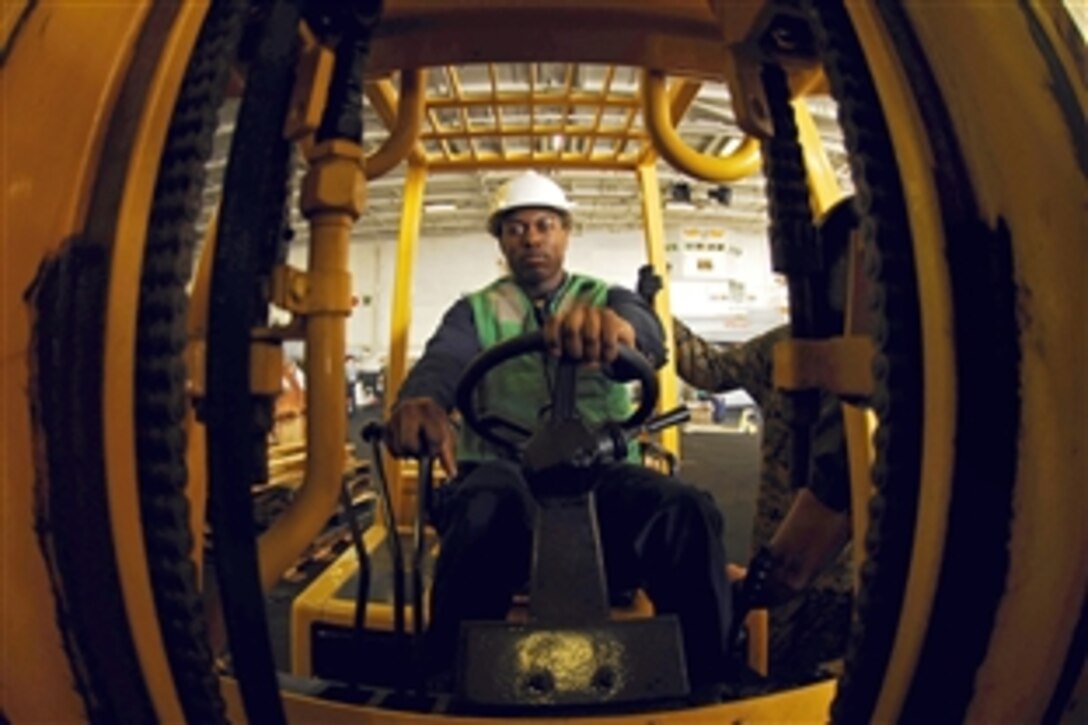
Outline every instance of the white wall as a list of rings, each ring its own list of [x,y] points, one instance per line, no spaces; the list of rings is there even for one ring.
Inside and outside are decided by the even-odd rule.
[[[755,235],[727,235],[730,244],[741,248],[744,252],[731,258],[727,276],[744,284],[744,298],[739,304],[728,300],[731,289],[726,279],[671,279],[673,312],[711,340],[743,340],[781,321],[782,289],[770,273],[769,252],[765,238]],[[420,242],[413,288],[409,357],[418,356],[446,310],[461,295],[484,286],[505,271],[502,256],[494,239],[483,233],[468,236],[423,238]],[[394,240],[379,242],[356,242],[349,249],[354,294],[359,301],[349,321],[347,342],[349,351],[361,356],[366,367],[379,366],[388,353],[396,250]],[[572,238],[568,252],[567,267],[633,289],[639,267],[647,262],[643,236],[636,233],[598,233]],[[300,245],[291,248],[289,263],[305,269],[307,249]],[[666,229],[666,239],[676,239],[679,229]]]
[[[671,303],[673,314],[686,322],[694,331],[713,341],[742,341],[786,321],[786,304],[785,287],[780,277],[771,272],[769,244],[764,234],[735,233],[718,229],[701,230],[719,233],[713,240],[723,242],[729,252],[692,252],[684,250],[684,240],[693,238],[700,230],[689,228],[670,227],[666,229],[667,246],[677,245],[678,249],[667,254],[671,268]],[[711,270],[699,271],[694,263],[697,258],[709,259],[714,265]]]

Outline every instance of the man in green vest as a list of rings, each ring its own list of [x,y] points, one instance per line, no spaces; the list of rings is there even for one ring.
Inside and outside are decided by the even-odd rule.
[[[658,368],[665,360],[662,326],[650,307],[633,291],[564,270],[571,225],[570,203],[555,181],[532,171],[510,180],[498,191],[488,225],[508,264],[510,274],[457,301],[447,312],[402,387],[387,426],[387,443],[394,455],[411,456],[432,452],[453,480],[436,524],[442,538],[432,593],[428,646],[432,665],[451,668],[461,621],[505,618],[513,595],[526,581],[530,566],[533,501],[521,470],[504,451],[465,429],[456,435],[449,418],[459,377],[471,359],[485,348],[527,332],[543,330],[549,354],[592,365],[612,363],[621,344],[637,349]],[[725,679],[732,613],[730,588],[726,580],[722,518],[711,496],[676,479],[630,462],[606,465],[596,481],[595,494],[602,549],[610,586],[637,584],[646,590],[659,613],[673,613],[679,618],[692,689],[701,690]],[[550,398],[547,355],[526,355],[495,368],[479,386],[484,412],[499,414],[531,430],[536,427]],[[578,414],[590,424],[627,418],[630,404],[625,386],[584,367],[578,383]]]

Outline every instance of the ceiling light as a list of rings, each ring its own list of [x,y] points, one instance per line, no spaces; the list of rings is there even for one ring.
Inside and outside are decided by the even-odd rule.
[[[423,209],[425,213],[439,213],[452,212],[457,210],[457,205],[453,203],[432,203],[424,205]]]
[[[744,140],[744,138],[740,136],[735,136],[735,137],[728,139],[722,147],[719,153],[720,156],[729,156],[740,147]]]

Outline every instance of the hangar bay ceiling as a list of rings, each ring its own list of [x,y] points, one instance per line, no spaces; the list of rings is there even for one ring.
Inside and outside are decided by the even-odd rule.
[[[643,222],[635,166],[656,155],[644,124],[641,99],[642,69],[627,66],[548,63],[503,63],[426,68],[422,127],[410,156],[428,167],[421,236],[483,234],[488,201],[498,185],[527,165],[550,168],[575,204],[575,233],[641,231]],[[666,226],[700,224],[751,234],[763,233],[768,223],[763,175],[758,172],[739,181],[723,184],[693,179],[660,159],[656,161]],[[726,156],[743,143],[744,133],[737,127],[727,89],[723,83],[668,79],[673,119],[680,137],[693,151],[714,156]],[[368,183],[367,210],[352,234],[359,241],[396,239],[401,217],[406,161]],[[396,121],[401,74],[369,80],[366,87],[364,145],[369,154],[385,141]],[[816,95],[806,100],[829,159],[843,188],[851,187],[846,154],[831,97]],[[239,100],[232,98],[224,106],[209,169],[202,226],[208,222],[219,198]],[[296,183],[292,214],[297,243],[305,243],[308,231],[298,212]],[[296,170],[301,174],[305,163],[299,159]]]

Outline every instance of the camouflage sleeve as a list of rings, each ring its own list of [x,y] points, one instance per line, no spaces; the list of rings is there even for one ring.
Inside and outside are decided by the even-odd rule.
[[[682,321],[673,317],[677,373],[686,382],[700,389],[715,392],[723,392],[739,388],[744,389],[761,407],[765,407],[773,391],[772,370],[772,348],[777,341],[788,336],[788,327],[781,326],[730,349],[721,348],[703,339],[694,333]]]

